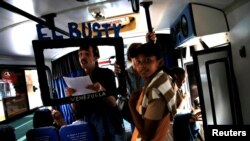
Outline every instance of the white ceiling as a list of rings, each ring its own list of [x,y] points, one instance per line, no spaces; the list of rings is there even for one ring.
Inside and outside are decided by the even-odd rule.
[[[32,40],[37,40],[37,36],[36,27],[37,22],[35,22],[25,17],[18,14],[12,12],[6,9],[1,7],[4,1],[5,2],[12,5],[30,14],[43,20],[40,16],[52,13],[56,13],[57,15],[54,20],[55,20],[55,26],[62,30],[68,32],[68,23],[71,22],[79,23],[83,22],[94,21],[95,20],[88,11],[88,7],[93,6],[101,6],[104,11],[105,17],[108,18],[124,15],[131,14],[133,13],[131,6],[131,2],[128,0],[90,0],[87,2],[79,2],[75,0],[5,0],[0,2],[0,57],[10,57],[14,56],[27,57],[33,57]],[[185,6],[189,2],[195,2],[209,5],[224,10],[237,1],[235,0],[166,0],[153,0],[153,3],[150,7],[150,12],[152,25],[157,32],[164,29],[168,29]],[[137,15],[140,15],[140,28],[134,32],[129,33],[129,36],[139,33],[143,35],[147,32],[147,26],[144,8],[140,6],[140,13]]]

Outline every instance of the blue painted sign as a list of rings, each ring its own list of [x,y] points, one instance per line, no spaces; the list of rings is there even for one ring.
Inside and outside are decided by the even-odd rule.
[[[82,23],[81,25],[84,30],[80,31],[78,27],[78,24],[76,23],[70,22],[72,23],[68,23],[69,37],[70,38],[101,38],[102,36],[103,31],[104,33],[104,34],[108,39],[109,35],[109,32],[108,32],[111,28],[114,32],[114,37],[120,37],[119,35],[121,27],[121,24],[111,23],[110,22],[104,23],[101,24],[96,22],[92,23]],[[57,31],[51,30],[50,29],[52,38],[46,33],[43,32],[43,29],[48,29],[47,27],[40,24],[37,24],[36,27],[38,36],[38,40],[46,40],[59,39],[63,39],[63,36],[61,35],[57,35],[56,32]],[[85,30],[86,28],[87,30]],[[85,32],[87,31],[87,33]]]

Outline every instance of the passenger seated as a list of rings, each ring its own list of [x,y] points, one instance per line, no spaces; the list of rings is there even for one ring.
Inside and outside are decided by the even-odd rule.
[[[176,67],[171,70],[172,82],[173,83],[178,87],[178,89],[176,93],[176,100],[177,112],[174,118],[173,129],[174,141],[195,141],[195,137],[196,139],[199,132],[199,129],[197,125],[196,126],[196,121],[199,120],[201,114],[199,113],[201,112],[195,113],[193,113],[194,109],[193,107],[189,108],[188,108],[185,103],[191,98],[188,95],[183,93],[181,88],[184,82],[185,82],[186,74],[185,70],[179,67]]]
[[[50,110],[51,109],[44,108],[40,108],[38,109],[34,112],[33,121],[33,127],[36,128],[50,126],[54,126],[53,121],[54,123],[54,120],[52,116],[52,114]]]
[[[39,108],[41,109],[37,109],[34,114],[33,119],[33,127],[36,128],[49,126],[53,126],[59,129],[62,125],[66,125],[66,123],[62,117],[59,111],[55,110],[51,110],[47,108]]]
[[[87,123],[84,118],[84,116],[79,114],[75,114],[75,121],[72,122],[73,125],[82,124],[87,124]]]
[[[0,140],[3,141],[16,141],[15,131],[14,127],[10,126],[12,125],[7,125],[3,124],[5,125],[0,125],[0,135],[1,139]]]

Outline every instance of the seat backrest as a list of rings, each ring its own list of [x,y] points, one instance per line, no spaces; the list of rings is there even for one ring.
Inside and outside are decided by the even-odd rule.
[[[88,124],[70,124],[72,125],[67,125],[60,128],[59,133],[61,141],[94,141],[94,137],[91,129]]]
[[[59,134],[59,133],[58,129],[52,126],[48,126],[46,127],[42,127],[31,129],[26,133],[26,137],[27,141],[60,141]]]

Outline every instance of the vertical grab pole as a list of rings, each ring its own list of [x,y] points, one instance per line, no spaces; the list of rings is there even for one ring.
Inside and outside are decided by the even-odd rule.
[[[140,5],[144,7],[146,16],[148,31],[148,32],[152,32],[152,27],[150,15],[149,10],[150,4],[151,6],[153,2],[151,1],[147,1],[145,2],[141,2]]]

